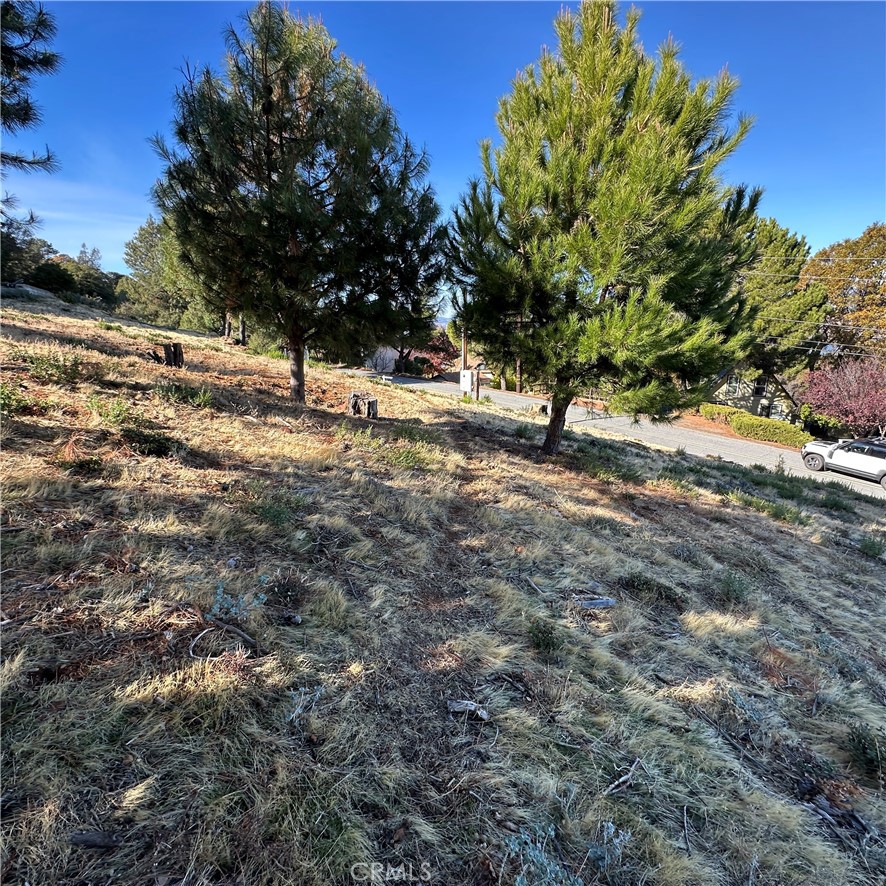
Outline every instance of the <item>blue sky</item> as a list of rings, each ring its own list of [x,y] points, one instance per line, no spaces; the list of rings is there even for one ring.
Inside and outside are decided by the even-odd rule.
[[[682,59],[694,77],[712,77],[725,66],[742,81],[734,109],[756,117],[755,128],[726,168],[726,179],[765,187],[761,212],[805,236],[814,250],[859,233],[870,223],[886,219],[886,4],[870,2],[641,2],[640,38],[651,51],[670,34],[682,45]],[[125,271],[122,247],[153,209],[148,192],[162,168],[146,139],[154,133],[166,133],[171,117],[171,101],[184,61],[221,68],[223,28],[249,6],[234,2],[46,2],[59,27],[54,47],[65,59],[60,73],[39,80],[33,94],[45,116],[39,129],[6,141],[5,148],[52,148],[62,165],[58,174],[7,175],[3,186],[44,220],[40,234],[62,252],[76,254],[82,241],[101,250],[106,270]],[[403,130],[431,153],[431,180],[447,213],[471,176],[479,173],[478,142],[495,134],[494,113],[516,72],[537,59],[542,45],[555,46],[552,24],[561,2],[374,3],[318,2],[300,4],[292,0],[289,8],[320,17],[343,51],[361,63],[397,112]]]

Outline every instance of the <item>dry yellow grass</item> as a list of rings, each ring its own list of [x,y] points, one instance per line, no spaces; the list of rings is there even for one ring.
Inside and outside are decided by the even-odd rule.
[[[43,302],[6,307],[1,352],[4,384],[18,399],[3,420],[3,666],[3,882],[38,884],[343,884],[402,865],[438,884],[674,884],[870,884],[886,876],[884,778],[884,560],[859,553],[858,539],[883,530],[881,506],[843,489],[777,487],[779,477],[761,477],[753,492],[787,509],[780,521],[727,497],[737,477],[728,468],[578,434],[558,459],[542,460],[528,418],[378,384],[381,420],[373,424],[341,415],[351,379],[312,369],[306,410],[289,405],[284,364],[194,336],[185,339],[187,369],[170,371],[145,358],[150,330],[102,328],[87,309],[65,314]],[[212,404],[199,407],[163,397],[170,384],[211,392]],[[586,610],[575,601],[591,594],[617,598],[612,609]],[[449,700],[474,701],[488,717],[448,712]],[[77,358],[69,380],[48,377]]]

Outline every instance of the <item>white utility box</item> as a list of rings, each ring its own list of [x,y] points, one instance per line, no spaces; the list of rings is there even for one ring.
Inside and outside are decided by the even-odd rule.
[[[472,393],[474,389],[474,384],[475,370],[460,370],[460,390],[467,393]]]

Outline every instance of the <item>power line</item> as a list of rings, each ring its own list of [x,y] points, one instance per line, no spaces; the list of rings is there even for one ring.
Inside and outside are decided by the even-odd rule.
[[[867,351],[873,355],[886,354],[886,348],[882,348],[875,346],[845,345],[818,339],[810,339],[802,339],[807,346],[820,345],[822,348],[827,347],[832,347],[840,350],[840,353],[845,353],[847,348],[859,351]],[[760,344],[767,344],[776,341],[789,341],[793,340],[791,337],[770,335],[763,338],[756,339]]]
[[[838,321],[819,321],[799,320],[791,318],[778,317],[766,315],[760,315],[759,319],[764,319],[788,322],[800,324],[820,326],[835,326],[841,328],[880,332],[886,332],[886,328],[881,327],[844,324]]]
[[[879,283],[883,281],[883,278],[862,278],[855,276],[835,276],[792,274],[785,272],[767,272],[751,270],[749,271],[738,272],[740,276],[762,276],[795,279],[800,279],[805,276],[805,279],[812,280],[848,280],[866,283]]]
[[[853,257],[846,257],[840,258],[826,257],[818,258],[811,256],[803,262],[822,262],[860,261],[867,262],[886,261],[886,257],[875,257],[871,258]],[[759,259],[766,259],[790,261],[795,261],[796,257],[763,254],[756,257]]]
[[[846,356],[871,359],[878,359],[882,360],[883,356],[879,354],[873,354],[865,352],[844,351],[839,352],[841,356]],[[785,345],[781,347],[797,349],[809,353],[815,350],[821,350],[805,346],[795,345]]]

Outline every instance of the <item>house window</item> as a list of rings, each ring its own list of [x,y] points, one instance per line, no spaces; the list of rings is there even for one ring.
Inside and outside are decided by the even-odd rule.
[[[725,389],[726,396],[731,397],[737,396],[739,393],[741,379],[739,375],[735,374],[729,374],[727,378]]]
[[[754,382],[752,397],[762,397],[766,395],[767,383],[765,376],[759,376]]]
[[[787,411],[782,402],[776,400],[771,403],[769,409],[769,417],[773,419],[782,420],[787,420]]]

